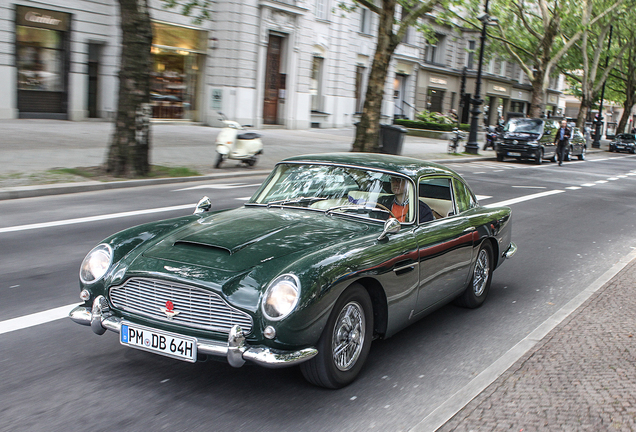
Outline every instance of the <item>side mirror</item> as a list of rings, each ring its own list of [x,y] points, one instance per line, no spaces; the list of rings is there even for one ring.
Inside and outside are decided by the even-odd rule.
[[[383,231],[379,237],[378,236],[377,240],[382,240],[387,237],[388,234],[395,234],[399,232],[401,228],[401,224],[400,223],[396,218],[391,217],[385,222]]]
[[[193,213],[193,214],[197,214],[202,213],[208,211],[211,207],[211,203],[210,199],[206,196],[205,196],[199,200]]]

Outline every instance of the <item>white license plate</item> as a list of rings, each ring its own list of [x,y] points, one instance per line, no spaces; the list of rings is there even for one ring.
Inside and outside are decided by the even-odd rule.
[[[521,153],[515,152],[508,152],[508,156],[520,157],[521,155]]]
[[[158,330],[123,322],[121,326],[120,339],[120,343],[127,346],[190,362],[195,362],[197,357],[197,342],[196,338],[186,337]]]

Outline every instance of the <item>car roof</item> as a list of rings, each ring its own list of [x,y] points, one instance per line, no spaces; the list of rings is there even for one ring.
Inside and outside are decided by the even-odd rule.
[[[436,163],[425,161],[419,159],[401,156],[373,153],[351,152],[337,153],[313,154],[296,156],[285,159],[279,163],[295,162],[346,165],[355,166],[379,170],[389,171],[409,176],[415,180],[423,175],[453,175],[459,177],[459,175],[452,170]]]

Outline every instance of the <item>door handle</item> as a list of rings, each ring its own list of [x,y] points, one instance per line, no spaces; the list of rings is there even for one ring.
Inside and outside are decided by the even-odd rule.
[[[463,230],[465,231],[462,232],[470,232],[475,230],[476,228],[472,226],[469,227]]]

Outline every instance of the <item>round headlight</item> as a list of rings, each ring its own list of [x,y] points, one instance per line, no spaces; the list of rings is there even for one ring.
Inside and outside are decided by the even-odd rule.
[[[112,248],[106,244],[100,244],[88,253],[81,265],[79,277],[82,282],[88,284],[95,282],[103,277],[110,267],[112,259]]]
[[[262,311],[266,318],[273,321],[281,320],[291,313],[297,304],[299,298],[300,286],[298,278],[295,275],[287,274],[279,277],[272,282],[266,292],[262,304]]]

